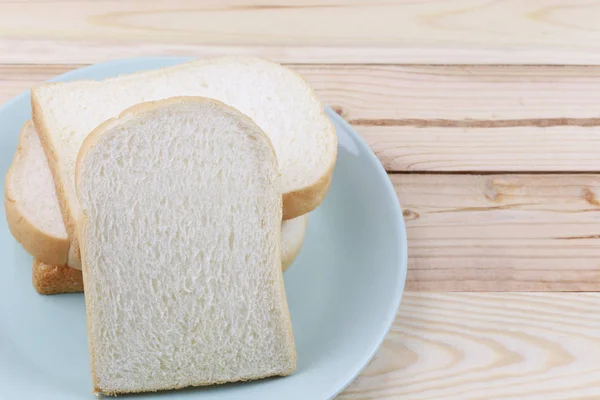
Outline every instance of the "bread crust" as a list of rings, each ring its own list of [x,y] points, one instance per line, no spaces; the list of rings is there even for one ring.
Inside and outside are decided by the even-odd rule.
[[[197,387],[205,387],[218,385],[232,383],[248,382],[263,379],[275,377],[283,377],[291,375],[295,370],[291,370],[278,374],[259,375],[246,378],[242,378],[235,380],[218,381],[207,383],[200,382],[196,384],[188,385],[177,385],[172,387],[161,389],[157,389],[141,388],[133,390],[115,391],[105,391],[98,387],[94,384],[94,394],[96,395],[101,394],[107,396],[113,396],[142,393],[156,393],[174,390]]]
[[[283,194],[283,220],[290,220],[306,214],[319,206],[325,197],[329,189],[333,172],[335,165],[335,158],[326,173],[317,181],[314,184],[295,191],[289,192]]]
[[[32,282],[35,289],[39,294],[46,295],[83,292],[84,288],[83,283],[82,271],[66,266],[57,266],[49,265],[34,258],[32,270]]]
[[[58,157],[50,139],[50,133],[40,110],[39,102],[36,90],[31,90],[31,96],[32,118],[43,148],[53,177],[56,194],[63,219],[70,243],[68,251],[67,264],[77,269],[81,269],[81,258],[79,252],[79,245],[76,230],[76,225],[75,216],[73,216],[70,208],[67,204],[64,181],[60,173],[58,163]]]
[[[22,142],[25,129],[32,129],[32,122],[28,121],[24,126],[19,137],[18,147],[12,163],[6,175],[4,204],[8,226],[11,233],[18,242],[31,254],[36,258],[46,263],[54,265],[65,265],[67,262],[67,256],[69,248],[69,242],[67,238],[57,237],[42,231],[37,227],[35,223],[27,218],[19,204],[18,197],[13,191],[12,182],[14,178],[14,172],[19,165],[23,161],[25,149]]]

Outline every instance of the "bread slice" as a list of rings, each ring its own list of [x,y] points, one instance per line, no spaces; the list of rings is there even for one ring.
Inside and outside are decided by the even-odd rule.
[[[83,290],[81,272],[63,271],[68,255],[69,242],[56,197],[51,174],[33,122],[29,120],[24,126],[20,134],[18,150],[6,178],[5,205],[9,228],[14,237],[22,244],[27,251],[35,257],[33,272],[34,285],[40,294],[57,294]],[[294,260],[301,248],[305,234],[308,216],[304,215],[294,219],[282,222],[282,267],[284,272]],[[74,280],[80,283],[73,285]]]
[[[12,164],[6,176],[4,205],[9,229],[17,241],[31,254],[36,258],[46,263],[56,265],[63,265],[67,264],[69,241],[60,210],[51,174],[36,131],[32,122],[28,121],[24,126],[19,137],[18,147]]]
[[[89,133],[101,123],[135,104],[177,96],[202,96],[216,99],[239,110],[255,121],[270,138],[277,154],[282,179],[283,201],[283,219],[291,219],[309,212],[318,206],[328,190],[337,152],[337,140],[333,126],[327,117],[312,90],[300,76],[276,63],[250,57],[226,57],[201,60],[158,70],[127,75],[102,81],[83,81],[44,84],[31,89],[33,117],[49,160],[69,236],[72,242],[73,260],[70,264],[77,264],[79,260],[75,223],[78,207],[74,186],[75,161],[81,145]]]
[[[70,293],[83,292],[83,279],[81,271],[70,267],[50,265],[34,259],[32,273],[32,280],[34,288],[39,294],[48,295]],[[304,215],[291,220],[283,221],[281,226],[282,256],[282,270],[285,271],[291,265],[301,249],[307,225],[308,215]]]
[[[268,138],[254,122],[238,111],[214,100],[198,97],[180,97],[135,106],[99,126],[84,142],[77,160],[75,183],[81,208],[77,228],[80,239],[93,381],[96,391],[106,394],[152,391],[248,380],[277,375],[288,375],[295,370],[296,357],[290,318],[283,284],[280,243],[282,208],[281,187],[276,155]]]

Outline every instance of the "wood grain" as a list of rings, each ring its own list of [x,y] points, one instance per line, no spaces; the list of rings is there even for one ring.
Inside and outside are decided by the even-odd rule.
[[[28,2],[20,1],[0,1],[0,63],[90,63],[128,56],[183,54],[194,56],[239,52],[255,54],[286,62],[369,63],[506,64],[600,64],[600,43],[596,18],[600,10],[600,3],[583,0],[572,1],[567,4],[559,0],[524,2],[518,0],[481,2],[477,0],[435,1],[388,0],[372,1],[357,0],[265,1],[250,4],[244,0],[210,1],[199,2],[192,0],[167,1],[105,0],[40,0]]]
[[[321,100],[335,109],[348,121],[359,126],[404,126],[408,125],[427,126],[455,126],[461,122],[467,122],[472,125],[517,126],[538,126],[550,119],[554,126],[559,123],[558,119],[569,120],[575,125],[588,125],[600,116],[597,105],[600,101],[600,67],[558,66],[422,66],[322,65],[287,64],[304,76],[317,91]],[[0,101],[4,101],[35,84],[64,72],[84,66],[83,64],[17,65],[0,65]]]
[[[453,126],[466,121],[472,126],[484,125],[503,126],[537,126],[547,119],[590,119],[600,117],[596,104],[600,99],[600,68],[592,66],[469,66],[345,65],[292,65],[315,87],[323,101],[339,110],[343,117],[356,125],[384,125]],[[586,121],[572,121],[577,125]]]
[[[407,285],[409,290],[434,291],[600,291],[600,175],[461,175],[393,174],[391,178],[404,209],[409,248],[409,269]]]
[[[598,366],[600,348],[600,294],[594,293],[549,294],[545,293],[503,294],[470,293],[438,294],[406,293],[395,322],[380,351],[362,374],[339,398],[344,400],[391,399],[432,400],[485,400],[492,399],[531,400],[598,399],[600,370]]]
[[[388,171],[431,172],[508,172],[600,172],[600,126],[583,127],[579,126],[554,126],[546,128],[534,127],[490,128],[481,127],[465,128],[398,126],[354,126],[374,151]]]
[[[489,172],[516,171],[573,172],[577,171],[600,172],[600,116],[597,106],[600,102],[600,67],[463,66],[459,67],[423,66],[376,66],[302,65],[292,64],[316,90],[322,101],[332,107],[352,124],[374,150],[388,171],[485,171]],[[0,103],[39,82],[80,65],[0,65]]]

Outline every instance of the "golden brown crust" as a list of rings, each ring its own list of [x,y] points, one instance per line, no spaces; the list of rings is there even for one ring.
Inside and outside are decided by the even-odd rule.
[[[18,199],[15,193],[13,193],[13,174],[17,165],[22,162],[23,152],[25,151],[22,143],[23,131],[31,128],[29,120],[24,126],[20,136],[17,150],[13,162],[6,175],[4,204],[7,222],[10,232],[19,243],[31,254],[36,258],[50,264],[59,265],[63,265],[67,263],[67,255],[69,247],[69,242],[64,238],[52,236],[40,230],[33,222],[26,218],[19,205]]]
[[[335,158],[333,163],[329,168],[325,175],[312,185],[292,192],[283,193],[283,220],[289,220],[304,215],[313,210],[321,204],[329,189],[333,172],[335,165]]]
[[[34,260],[33,265],[32,278],[32,282],[35,289],[39,294],[47,295],[67,293],[72,293],[83,292],[83,281],[82,272],[73,268],[65,266],[55,266],[46,264],[38,260]]]
[[[66,230],[69,236],[70,244],[67,261],[70,266],[79,269],[81,268],[81,263],[79,251],[79,246],[76,233],[75,218],[67,204],[67,199],[63,182],[63,178],[59,172],[58,159],[55,149],[50,139],[50,135],[44,119],[41,113],[37,93],[34,87],[31,92],[32,117],[48,162],[53,177],[56,194]]]

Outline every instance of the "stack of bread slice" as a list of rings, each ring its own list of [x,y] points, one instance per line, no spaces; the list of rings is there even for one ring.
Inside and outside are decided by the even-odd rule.
[[[32,270],[32,282],[36,291],[44,295],[83,292],[83,279],[81,269],[68,266],[69,239],[63,221],[50,170],[33,121],[27,121],[20,134],[17,151],[6,178],[5,197],[5,209],[9,228],[16,239],[34,258]],[[282,245],[282,270],[285,271],[292,263],[301,249],[307,227],[308,213],[297,218],[282,221],[281,227]]]
[[[54,294],[83,292],[83,279],[81,270],[68,266],[69,239],[63,221],[50,170],[33,121],[27,121],[20,133],[17,152],[7,175],[4,200],[9,229],[18,242],[34,257],[32,272],[32,283],[38,293],[47,295]],[[293,219],[282,221],[281,227],[282,243],[282,268],[284,272],[292,263],[301,249],[307,225],[308,215],[306,214]]]
[[[107,394],[162,390],[285,375],[295,370],[295,351],[282,274],[301,249],[307,222],[307,214],[321,203],[329,187],[337,153],[336,133],[311,89],[300,76],[276,63],[250,57],[228,57],[195,61],[171,67],[104,80],[44,84],[31,89],[33,122],[26,123],[21,133],[18,149],[6,180],[5,207],[11,233],[34,256],[33,281],[37,291],[46,294],[85,291],[92,376],[95,390]]]

